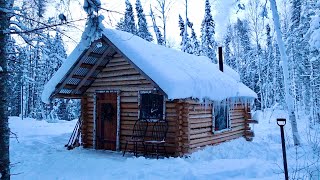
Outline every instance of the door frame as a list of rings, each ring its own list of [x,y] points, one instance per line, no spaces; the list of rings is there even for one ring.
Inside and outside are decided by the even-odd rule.
[[[96,149],[96,134],[97,116],[97,94],[112,93],[117,93],[117,122],[116,139],[116,151],[120,151],[120,116],[120,90],[96,90],[94,94],[94,109],[93,118],[94,122],[93,131],[93,148]]]

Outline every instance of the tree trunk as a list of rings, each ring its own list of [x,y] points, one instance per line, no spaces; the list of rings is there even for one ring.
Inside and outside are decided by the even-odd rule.
[[[288,111],[289,117],[289,119],[291,123],[294,145],[300,145],[300,139],[297,127],[297,123],[295,114],[294,105],[294,99],[289,93],[289,82],[290,82],[289,78],[288,63],[288,59],[283,39],[282,38],[281,28],[279,18],[276,2],[275,0],[270,0],[270,3],[273,17],[274,25],[277,36],[277,40],[281,56],[283,73],[284,78],[285,94],[286,103]]]
[[[9,133],[10,133],[8,121],[7,110],[7,90],[6,92],[8,74],[7,73],[7,58],[5,49],[7,44],[8,36],[4,34],[4,30],[7,30],[9,26],[9,22],[10,18],[9,19],[8,13],[0,10],[0,68],[0,122],[0,180],[10,180],[10,169],[9,164],[10,166],[9,153]],[[13,0],[0,0],[0,9],[11,9],[13,4]]]

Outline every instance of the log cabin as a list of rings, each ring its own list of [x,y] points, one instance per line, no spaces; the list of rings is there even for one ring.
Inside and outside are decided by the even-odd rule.
[[[138,119],[145,118],[163,120],[167,121],[169,125],[165,146],[168,153],[173,156],[180,156],[191,153],[204,146],[216,144],[242,137],[252,141],[253,133],[249,125],[255,121],[251,120],[250,110],[253,100],[258,96],[240,81],[239,74],[226,65],[222,68],[215,64],[207,57],[191,55],[180,51],[148,42],[137,36],[117,30],[104,28],[101,37],[91,42],[83,38],[60,68],[45,86],[42,96],[42,100],[48,103],[54,98],[74,98],[81,99],[81,143],[84,148],[91,148],[118,151],[123,150],[126,138],[131,136],[134,124]],[[109,116],[111,120],[104,122],[103,117]]]

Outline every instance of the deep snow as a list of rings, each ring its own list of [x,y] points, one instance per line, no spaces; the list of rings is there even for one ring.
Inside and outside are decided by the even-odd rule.
[[[260,115],[260,124],[255,125],[254,129],[256,136],[252,142],[248,142],[241,138],[215,146],[209,146],[192,154],[185,158],[153,159],[146,159],[142,157],[136,158],[129,155],[123,158],[121,153],[79,148],[69,151],[65,149],[64,145],[68,140],[76,121],[60,121],[57,123],[48,123],[45,121],[38,121],[31,119],[20,120],[17,116],[9,119],[11,131],[18,135],[19,143],[13,137],[10,142],[11,162],[14,166],[12,167],[13,179],[44,179],[48,180],[53,179],[65,180],[76,179],[135,179],[144,180],[142,179],[185,180],[212,179],[217,180],[221,179],[225,180],[232,179],[262,179],[269,180],[284,179],[282,172],[282,160],[280,135],[280,131],[275,121],[275,116],[286,116],[278,112],[265,114],[264,117]],[[308,154],[306,158],[300,158],[296,163],[295,158],[295,148],[288,145],[288,162],[290,170],[290,176],[293,177],[293,168],[298,167],[302,164],[311,163],[315,161],[312,151],[310,146],[303,145],[299,150],[299,156]],[[304,140],[306,135],[305,131],[300,131]],[[290,125],[286,125],[286,132],[290,132]],[[288,143],[292,142],[289,136],[286,136]],[[314,170],[319,163],[310,167]]]

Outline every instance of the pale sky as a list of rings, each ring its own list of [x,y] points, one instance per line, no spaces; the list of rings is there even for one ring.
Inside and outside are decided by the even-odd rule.
[[[220,43],[225,33],[226,28],[230,21],[233,22],[238,18],[246,17],[246,10],[242,11],[238,11],[236,0],[210,0],[212,13],[216,24],[216,40]],[[176,49],[179,48],[179,44],[181,40],[179,35],[178,18],[179,13],[185,20],[185,0],[170,0],[173,2],[169,14],[167,25],[167,38],[170,44],[174,45]],[[190,21],[194,23],[194,28],[199,39],[200,37],[200,29],[204,14],[205,0],[188,0],[188,16]],[[64,13],[69,21],[71,19],[75,20],[85,18],[86,14],[82,8],[83,0],[71,0],[70,9],[63,9],[62,7],[56,6],[48,7],[48,12],[54,12],[56,13],[50,16],[56,16],[60,13]],[[84,30],[85,21],[83,21],[76,23],[76,28],[64,28],[66,34],[74,40],[64,37],[67,47],[68,55],[80,40],[82,31]],[[125,8],[125,0],[101,0],[102,4],[102,8],[119,12],[124,14]],[[107,12],[101,9],[100,12],[105,18],[104,23],[105,27],[114,28],[116,25],[120,18],[125,15],[113,12]],[[153,7],[157,6],[156,0],[140,0],[143,6],[145,15],[149,15],[150,5]],[[154,33],[150,17],[147,16],[147,18],[150,33]],[[281,10],[283,4],[289,0],[277,0],[278,6]],[[134,12],[135,14],[135,4],[136,0],[130,0],[133,6]],[[270,15],[268,20],[272,27],[272,19]],[[241,0],[241,3],[245,3],[249,0]],[[161,25],[159,20],[156,25]],[[266,2],[265,0],[261,0],[262,2]],[[157,11],[153,8],[153,12]],[[55,11],[57,8],[59,12]]]
[[[235,17],[235,10],[236,4],[233,4],[231,0],[211,0],[212,12],[216,25],[216,38],[218,41],[222,39],[227,25],[229,24],[230,14],[233,14],[232,19],[236,18]],[[167,24],[167,38],[170,43],[174,42],[174,46],[178,48],[180,41],[178,22],[178,16],[180,13],[184,20],[185,18],[185,0],[172,0],[171,10],[169,12],[169,16]],[[188,16],[191,22],[193,22],[196,33],[198,38],[200,38],[200,29],[202,20],[204,16],[204,6],[205,0],[188,0]],[[83,0],[76,0],[71,2],[70,8],[70,12],[58,6],[58,13],[62,12],[66,15],[68,19],[75,19],[73,20],[84,18],[86,17],[86,15],[82,8]],[[71,40],[67,38],[64,38],[68,47],[67,46],[68,55],[75,46],[77,41],[79,41],[81,37],[81,32],[84,28],[84,21],[77,23],[78,29],[71,30],[66,29],[67,32],[75,41]],[[125,12],[125,0],[109,0],[107,1],[101,0],[103,8],[119,12]],[[101,14],[105,17],[104,23],[106,27],[116,28],[115,26],[119,20],[123,15],[116,13],[112,13],[101,10]],[[144,14],[149,15],[150,4],[152,7],[156,6],[156,0],[141,0],[144,10]],[[151,27],[149,29],[152,34],[153,32],[152,23],[150,17],[147,16],[148,25]],[[130,0],[134,9],[136,0]],[[49,7],[49,11],[55,11],[55,7]],[[236,15],[241,17],[241,12]],[[156,24],[161,25],[160,21]],[[153,8],[153,12],[157,11]],[[134,11],[135,14],[135,8]]]

